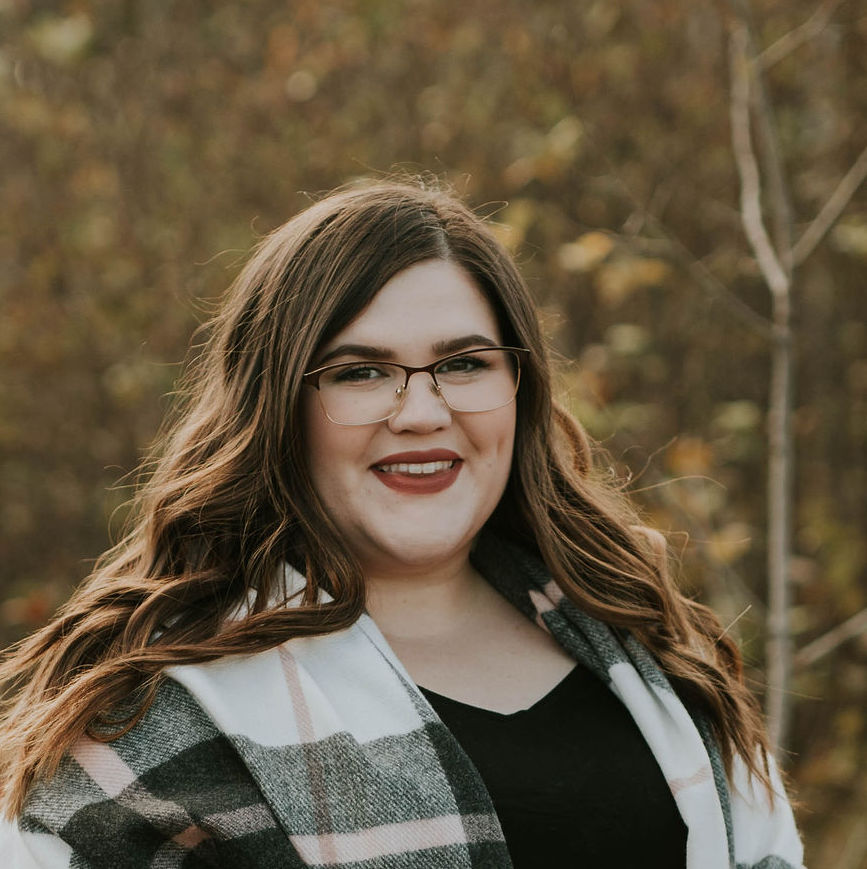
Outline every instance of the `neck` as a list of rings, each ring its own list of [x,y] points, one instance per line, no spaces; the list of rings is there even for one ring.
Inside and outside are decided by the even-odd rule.
[[[487,584],[465,557],[459,561],[442,565],[434,569],[404,569],[399,573],[378,572],[366,577],[368,613],[386,637],[397,639],[421,639],[450,633],[460,629],[464,621],[470,617]]]

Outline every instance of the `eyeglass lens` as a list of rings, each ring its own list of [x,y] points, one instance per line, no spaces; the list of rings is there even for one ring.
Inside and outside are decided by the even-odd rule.
[[[324,371],[319,380],[320,396],[325,412],[334,422],[351,425],[381,421],[393,415],[399,407],[406,378],[404,368],[388,363],[364,361],[347,363]],[[481,412],[495,409],[509,403],[517,392],[519,364],[518,354],[505,350],[488,348],[446,358],[434,369],[440,396],[452,410],[463,412]]]

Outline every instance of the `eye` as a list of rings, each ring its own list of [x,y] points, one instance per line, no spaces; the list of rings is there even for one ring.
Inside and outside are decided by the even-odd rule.
[[[386,379],[394,376],[388,367],[367,362],[349,364],[333,370],[332,379],[334,383],[343,385],[362,384],[370,384],[382,379]]]
[[[482,371],[490,367],[488,361],[484,358],[482,354],[467,354],[467,355],[452,357],[443,361],[436,369],[438,375],[452,375],[471,374]]]

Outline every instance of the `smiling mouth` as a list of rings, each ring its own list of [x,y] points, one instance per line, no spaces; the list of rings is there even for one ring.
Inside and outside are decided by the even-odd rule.
[[[453,485],[461,471],[464,463],[461,457],[449,450],[431,450],[429,451],[410,451],[406,453],[383,457],[383,461],[370,466],[373,473],[382,484],[402,496],[422,496],[433,495],[448,489]]]
[[[456,460],[449,461],[434,461],[422,463],[397,463],[378,465],[374,466],[377,471],[390,474],[404,474],[414,476],[425,476],[447,471],[451,470],[456,465]]]

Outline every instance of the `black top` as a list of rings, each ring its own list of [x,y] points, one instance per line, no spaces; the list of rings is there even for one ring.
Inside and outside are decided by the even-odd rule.
[[[579,664],[550,692],[531,707],[508,715],[474,707],[420,688],[476,766],[492,798],[515,869],[574,866],[655,869],[681,869],[685,868],[686,828],[659,767],[628,710],[599,679]]]

